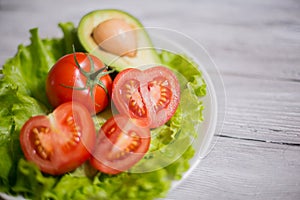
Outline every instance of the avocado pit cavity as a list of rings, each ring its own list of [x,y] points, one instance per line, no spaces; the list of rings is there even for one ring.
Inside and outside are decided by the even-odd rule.
[[[102,22],[97,26],[95,27],[93,31],[92,36],[94,40],[99,46],[99,47],[108,52],[119,56],[125,56],[134,57],[136,56],[137,42],[135,31],[133,31],[133,29],[125,20],[121,19],[110,19]]]

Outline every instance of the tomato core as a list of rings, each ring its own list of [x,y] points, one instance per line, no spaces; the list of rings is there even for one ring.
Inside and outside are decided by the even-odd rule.
[[[139,81],[135,80],[129,80],[131,81],[127,81],[122,89],[122,94],[124,91],[123,99],[128,102],[128,106],[131,114],[132,115],[136,117],[145,117],[146,115],[146,107],[141,94],[140,88],[139,84],[140,85]]]
[[[154,105],[154,108],[157,112],[167,107],[170,102],[170,97],[172,96],[172,92],[167,86],[169,85],[168,80],[167,80],[160,78],[158,79],[156,79],[150,82],[148,88],[149,88],[150,96],[151,103]]]

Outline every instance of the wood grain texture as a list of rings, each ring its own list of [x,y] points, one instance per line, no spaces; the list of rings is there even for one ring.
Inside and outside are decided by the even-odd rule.
[[[93,0],[86,1],[72,0],[71,6],[68,0],[54,1],[46,0],[42,1],[34,0],[19,1],[15,0],[0,0],[0,66],[4,63],[7,58],[13,56],[19,43],[28,43],[30,28],[39,27],[41,37],[57,37],[62,35],[57,26],[57,22],[72,21],[77,24],[81,16],[94,9],[113,8],[123,9],[131,13],[141,20],[145,26],[151,26],[168,28],[180,31],[190,36],[205,47],[218,67],[222,75],[227,96],[226,115],[222,131],[216,134],[216,144],[212,150],[187,179],[165,199],[171,200],[226,199],[288,199],[295,200],[300,199],[300,11],[300,0],[255,0],[249,1],[227,0],[206,0],[202,1],[190,0],[147,0],[139,1],[119,0],[115,1]]]
[[[299,175],[300,171],[299,160],[300,158],[298,146],[293,146],[253,141],[246,141],[238,139],[226,138],[219,138],[216,146],[205,159],[204,159],[187,180],[171,194],[167,199],[171,200],[174,199],[223,199],[272,199],[277,200],[287,199],[295,200],[300,198],[300,182]]]

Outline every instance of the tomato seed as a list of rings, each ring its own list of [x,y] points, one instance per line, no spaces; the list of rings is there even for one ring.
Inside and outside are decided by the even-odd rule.
[[[78,137],[79,137],[81,136],[81,132],[79,132],[75,131],[74,133],[73,131],[73,136]]]
[[[163,96],[164,97],[162,97],[159,99],[163,102],[166,102],[167,100],[167,98]]]
[[[72,147],[77,145],[78,143],[78,142],[74,140],[70,140],[67,144],[68,144],[67,147],[68,149],[72,148]]]
[[[116,129],[115,127],[112,127],[108,132],[109,135],[113,133]]]
[[[50,154],[43,146],[40,139],[39,134],[42,134],[49,133],[50,129],[47,127],[42,127],[36,128],[36,127],[32,129],[33,137],[33,145],[35,146],[36,152],[41,158],[46,160],[50,159]]]
[[[131,100],[131,104],[132,106],[136,106],[137,103],[135,102],[137,101]]]
[[[34,134],[34,135],[38,135],[39,133],[38,129],[37,128],[33,128],[32,131]]]
[[[161,87],[161,93],[166,93],[167,91],[166,87]]]
[[[46,160],[47,158],[48,160],[48,156],[46,152],[44,151],[43,150],[40,154],[42,158]]]
[[[137,135],[137,133],[132,131],[130,134],[131,137],[136,137]]]
[[[136,141],[132,141],[132,143],[131,144],[136,147],[138,144],[138,142]]]
[[[71,123],[69,124],[73,123],[73,116],[69,116],[67,119],[67,122]]]
[[[130,99],[131,98],[131,94],[129,93],[127,93],[126,96],[127,99]]]
[[[131,89],[131,85],[127,84],[125,84],[125,88],[129,90]]]
[[[74,141],[77,143],[80,142],[80,137],[74,137],[73,140]]]
[[[137,147],[131,143],[129,146],[130,150],[133,150]]]

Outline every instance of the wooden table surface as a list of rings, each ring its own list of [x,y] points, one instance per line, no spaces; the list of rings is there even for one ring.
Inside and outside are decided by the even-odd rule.
[[[300,0],[255,0],[249,1],[227,0],[206,0],[202,1],[190,0],[116,0],[112,1],[102,0],[62,0],[58,1],[44,0],[0,0],[0,65],[2,66],[6,59],[14,55],[19,43],[28,43],[30,28],[38,27],[42,37],[54,37],[61,36],[60,30],[56,27],[58,22],[72,21],[76,24],[83,15],[94,9],[115,8],[125,10],[136,16],[146,26],[164,27],[180,31],[188,35],[203,45],[220,70],[223,79],[227,97],[226,112],[222,130],[216,133],[216,142],[213,149],[185,181],[170,194],[166,199],[173,200],[187,199],[191,200],[202,199],[294,199],[300,199]]]

